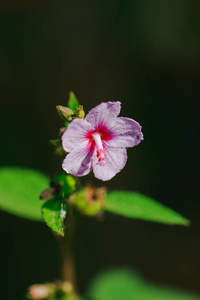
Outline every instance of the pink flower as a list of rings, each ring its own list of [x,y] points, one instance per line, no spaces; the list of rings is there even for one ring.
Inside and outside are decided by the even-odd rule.
[[[121,108],[121,102],[107,102],[100,104],[91,110],[84,119],[74,119],[68,126],[62,137],[62,141],[63,149],[69,153],[63,161],[62,168],[68,173],[78,176],[83,176],[88,174],[92,169],[96,178],[104,181],[109,180],[124,168],[127,160],[127,153],[126,148],[135,146],[139,144],[143,138],[140,125],[135,121],[131,119],[122,117],[116,117],[119,115]]]

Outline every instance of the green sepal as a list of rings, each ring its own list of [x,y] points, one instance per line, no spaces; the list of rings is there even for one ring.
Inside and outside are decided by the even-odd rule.
[[[56,175],[54,179],[56,183],[60,185],[61,189],[60,190],[60,195],[65,198],[69,197],[75,190],[76,188],[76,180],[75,176],[68,174],[60,173]]]
[[[74,93],[71,91],[69,94],[69,100],[67,106],[67,107],[73,111],[74,112],[76,111],[79,104],[79,103]]]
[[[69,124],[69,122],[67,120],[64,124],[65,128],[67,128]]]
[[[56,147],[55,149],[55,153],[60,156],[64,158],[67,154],[67,153],[62,147],[61,139],[58,139],[54,140],[50,140],[50,143]]]
[[[61,140],[59,139],[55,139],[57,140],[50,140],[50,143],[57,147],[61,147],[62,145]]]
[[[65,157],[67,154],[67,152],[61,147],[57,147],[55,150],[55,154],[63,158],[65,158]]]
[[[64,203],[60,197],[56,197],[52,199],[47,201],[46,201],[42,207],[42,210],[41,210],[44,220],[49,227],[55,232],[62,236],[64,236],[64,220],[66,216],[67,211],[65,201]]]

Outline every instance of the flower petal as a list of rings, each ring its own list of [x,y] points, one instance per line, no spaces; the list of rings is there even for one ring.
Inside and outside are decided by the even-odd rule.
[[[105,161],[105,165],[99,165],[98,162],[96,150],[94,152],[92,158],[92,162],[93,170],[95,177],[103,181],[106,181],[111,179],[112,178],[119,172],[123,169],[125,165],[127,160],[127,156],[126,149],[124,148],[114,148],[106,146],[105,145],[106,156]]]
[[[62,144],[63,148],[66,152],[70,152],[77,149],[85,148],[88,142],[88,140],[86,136],[88,132],[94,129],[92,125],[90,123],[83,119],[74,119],[68,126],[62,136]]]
[[[121,108],[121,102],[117,101],[115,102],[104,102],[100,104],[91,110],[90,110],[85,119],[86,120],[92,124],[96,128],[101,125],[104,125],[111,124],[113,120],[114,119],[119,115]]]
[[[93,150],[89,150],[88,152],[88,148],[84,148],[86,149],[81,149],[75,150],[68,154],[64,160],[62,166],[62,167],[66,172],[76,176],[83,176],[88,174],[92,169],[92,162],[91,158],[93,153]]]
[[[143,135],[141,131],[141,126],[135,121],[131,119],[123,117],[120,117],[116,118],[111,128],[108,129],[112,132],[112,134],[113,138],[108,141],[107,140],[107,145],[118,148],[124,147],[126,148],[135,146],[139,144],[143,139]]]

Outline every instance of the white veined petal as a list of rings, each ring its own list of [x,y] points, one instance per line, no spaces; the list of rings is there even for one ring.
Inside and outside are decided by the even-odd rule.
[[[119,172],[123,169],[126,163],[127,159],[127,153],[125,148],[114,148],[106,146],[105,149],[106,156],[105,159],[105,164],[103,165],[99,165],[98,162],[97,154],[96,149],[94,152],[92,156],[92,164],[93,170],[95,177],[103,181],[106,181],[111,179],[112,178]]]
[[[66,172],[76,176],[83,176],[88,174],[92,169],[92,159],[91,159],[93,152],[93,150],[89,150],[88,148],[85,148],[81,149],[75,150],[68,154],[64,160],[62,166],[62,167]]]
[[[93,130],[94,128],[91,124],[84,119],[74,119],[68,126],[62,136],[62,144],[63,148],[66,152],[70,152],[77,149],[85,148],[88,143],[87,134],[89,132]]]

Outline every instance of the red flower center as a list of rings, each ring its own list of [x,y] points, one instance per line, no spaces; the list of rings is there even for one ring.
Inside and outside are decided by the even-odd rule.
[[[97,151],[98,165],[103,166],[104,166],[106,162],[105,161],[106,156],[104,142],[110,140],[113,136],[112,134],[105,126],[101,125],[95,130],[88,132],[86,138],[88,138],[89,142],[89,145],[90,149],[96,147]]]

